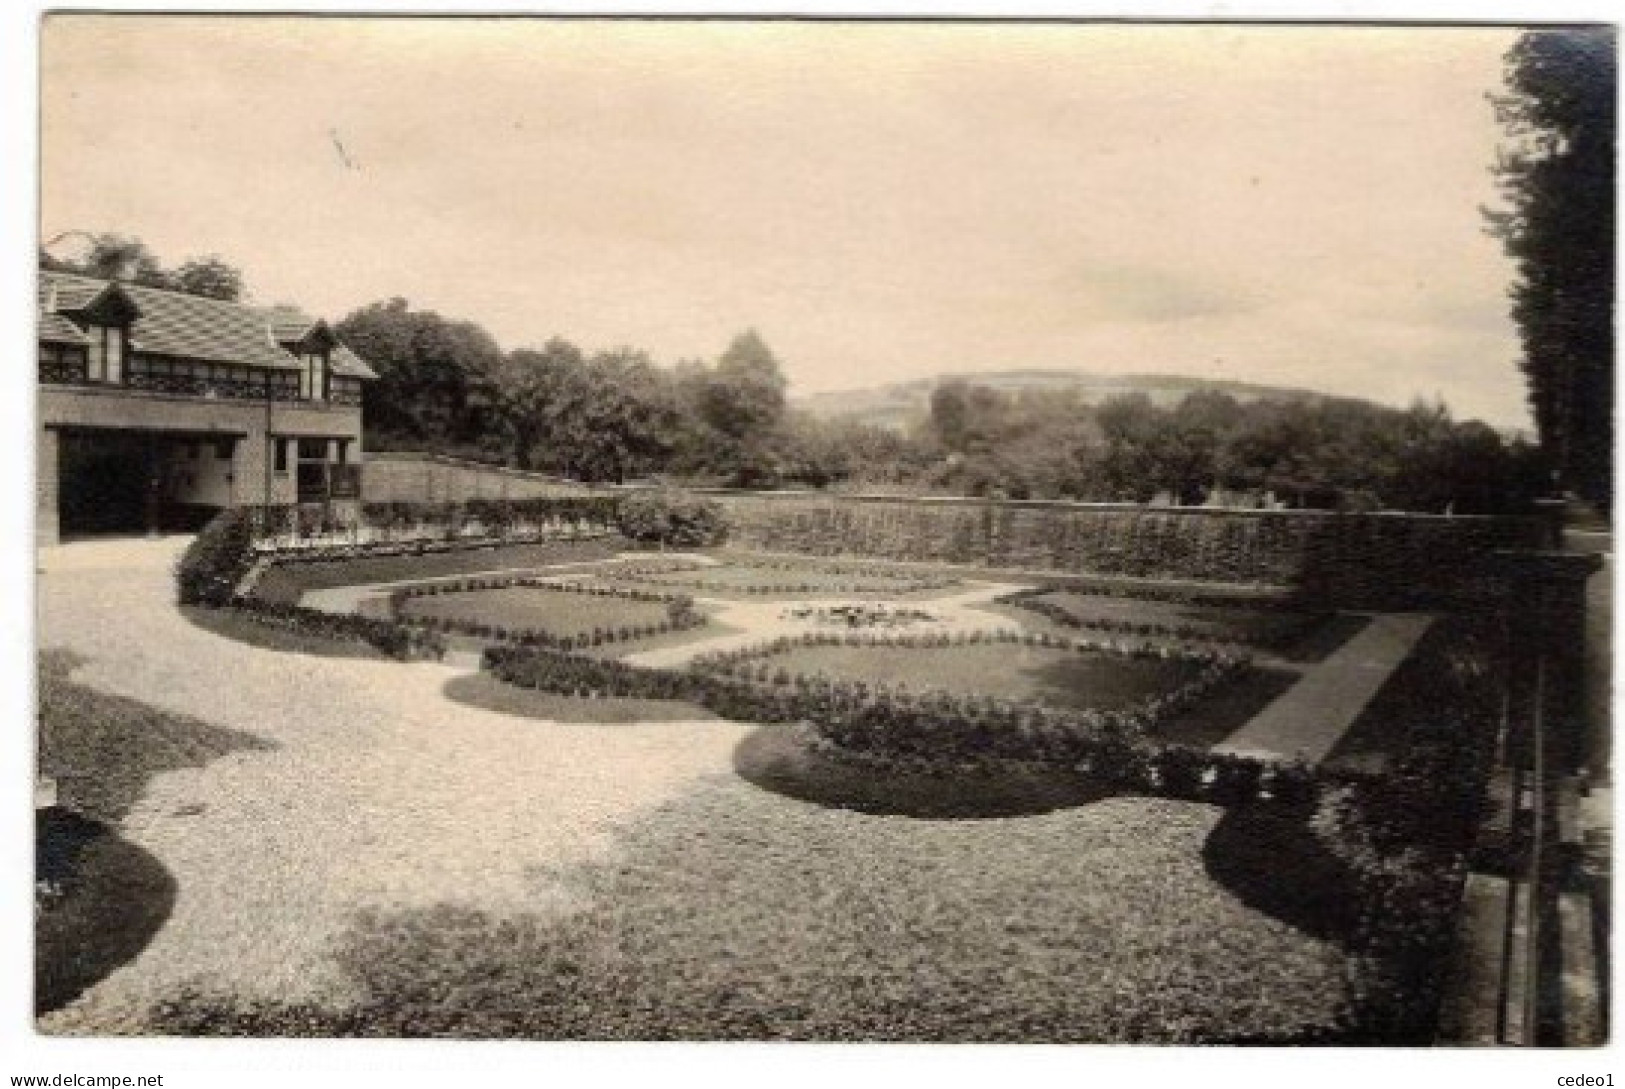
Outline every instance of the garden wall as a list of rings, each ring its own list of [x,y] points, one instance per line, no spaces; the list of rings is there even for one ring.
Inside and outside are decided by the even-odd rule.
[[[1497,549],[1535,546],[1540,538],[1538,521],[1527,519],[1202,508],[1148,508],[1131,505],[831,496],[814,493],[712,493],[729,516],[731,545],[740,548],[830,556],[851,555],[900,560],[963,563],[1011,569],[1262,584],[1303,589],[1342,604],[1404,605],[1472,591],[1486,574],[1480,562]]]
[[[395,452],[368,452],[363,477],[363,498],[369,503],[392,502],[432,503],[461,502],[476,499],[521,499],[590,493],[592,488],[545,475],[432,454]]]

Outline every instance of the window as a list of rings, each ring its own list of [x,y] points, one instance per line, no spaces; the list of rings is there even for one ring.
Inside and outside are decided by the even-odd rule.
[[[301,461],[322,462],[327,461],[328,443],[326,438],[299,438],[298,443],[298,456]]]
[[[288,467],[289,439],[284,438],[275,439],[274,449],[275,453],[274,458],[274,467],[276,472],[285,473]]]
[[[89,358],[88,379],[95,382],[104,381],[106,373],[105,338],[105,327],[90,326],[88,332],[90,342],[89,351]]]
[[[122,383],[123,379],[125,334],[122,328],[107,327],[102,330],[105,339],[106,381],[113,383]]]
[[[87,332],[90,341],[88,375],[89,381],[98,382],[122,383],[126,350],[125,330],[117,327],[91,325]]]
[[[231,438],[217,438],[214,443],[215,455],[216,460],[230,460],[233,456],[235,445],[235,440]]]
[[[336,456],[335,460],[336,464],[343,465],[348,464],[348,454],[350,439],[340,439],[336,441]]]
[[[327,359],[325,353],[312,353],[304,355],[304,370],[301,376],[301,394],[305,399],[318,400],[327,400],[328,393]]]

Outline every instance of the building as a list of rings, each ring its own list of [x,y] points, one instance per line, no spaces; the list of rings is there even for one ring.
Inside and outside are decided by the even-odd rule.
[[[36,537],[42,545],[83,534],[193,529],[222,507],[247,504],[329,503],[359,498],[362,386],[376,374],[337,338],[326,322],[283,307],[263,308],[80,275],[41,271],[38,294],[39,391],[38,395]]]

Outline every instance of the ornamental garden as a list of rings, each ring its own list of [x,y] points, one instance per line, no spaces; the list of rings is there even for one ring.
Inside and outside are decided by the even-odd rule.
[[[684,719],[742,731],[731,773],[661,807],[621,834],[617,859],[575,874],[581,906],[559,917],[405,916],[358,923],[342,955],[359,997],[332,1007],[251,1002],[204,988],[165,1005],[158,1028],[185,1033],[672,1039],[856,1039],[1419,1044],[1433,1039],[1489,764],[1499,671],[1491,613],[1463,580],[1425,602],[1415,581],[1389,600],[1324,565],[1394,537],[1389,526],[1335,525],[1340,540],[1291,528],[1223,529],[1208,515],[1191,541],[1159,522],[1141,535],[1125,520],[1087,538],[1116,541],[1114,563],[1067,564],[1083,539],[1074,513],[1056,521],[1057,548],[1012,559],[993,515],[945,511],[957,557],[941,560],[942,534],[921,536],[917,559],[895,532],[883,547],[833,554],[829,515],[754,499],[736,522],[726,499],[637,492],[455,507],[391,505],[326,525],[276,511],[228,511],[196,538],[177,575],[181,606],[194,623],[258,646],[452,666],[446,694],[548,727],[584,721],[623,731]],[[1181,577],[1213,568],[1303,572],[1301,580]],[[1384,569],[1431,564],[1432,524]],[[1477,524],[1464,552],[1494,543]],[[923,508],[908,511],[906,529],[928,528]],[[883,532],[870,511],[858,546]]]

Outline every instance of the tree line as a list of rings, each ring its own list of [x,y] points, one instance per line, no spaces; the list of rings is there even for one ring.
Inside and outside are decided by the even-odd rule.
[[[1476,421],[1456,422],[1442,405],[1418,402],[1404,411],[1349,399],[1302,397],[1244,402],[1224,392],[1198,391],[1167,407],[1132,393],[1092,405],[1078,393],[1005,391],[955,380],[936,387],[927,413],[903,430],[815,417],[791,408],[782,363],[756,331],[741,332],[714,361],[687,360],[662,368],[641,351],[626,348],[589,352],[563,338],[505,353],[479,325],[412,308],[400,298],[358,309],[338,324],[337,333],[381,375],[366,391],[367,440],[373,449],[430,449],[588,480],[615,483],[650,476],[745,487],[791,486],[884,489],[922,493],[1148,502],[1275,501],[1291,506],[1479,512],[1512,509],[1538,489],[1543,471],[1537,451]]]

